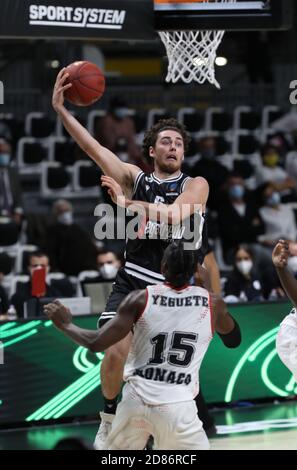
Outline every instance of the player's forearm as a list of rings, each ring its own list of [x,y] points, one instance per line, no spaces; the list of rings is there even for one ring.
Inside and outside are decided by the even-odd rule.
[[[278,275],[282,285],[287,295],[291,300],[293,304],[297,307],[297,281],[289,270],[285,267],[283,268],[276,268],[277,272]]]
[[[209,271],[210,282],[211,286],[211,291],[218,295],[221,295],[221,289],[220,274],[217,268],[212,267]]]
[[[104,351],[108,348],[122,339],[128,334],[131,328],[132,323],[126,322],[121,326],[117,325],[118,320],[114,319],[104,325],[104,327],[99,330],[88,330],[80,328],[72,323],[69,324],[60,328],[63,333],[70,338],[75,342],[80,345],[88,349],[92,352],[100,352]]]
[[[204,264],[209,275],[210,283],[210,290],[217,295],[221,295],[221,285],[219,268],[218,266],[215,258],[213,252],[209,252],[205,257],[204,262]]]
[[[126,198],[125,202],[125,206],[129,211],[145,215],[149,220],[161,221],[171,224],[175,225],[182,222],[182,221],[190,216],[194,212],[195,204],[184,204],[182,207],[176,204],[167,205],[160,203],[150,203],[142,201],[134,201]]]
[[[63,327],[59,328],[62,332],[76,343],[88,349],[93,352],[99,352],[104,350],[104,343],[101,348],[100,335],[99,331],[95,330],[89,330],[83,329],[77,326],[72,323],[69,324],[63,326]],[[96,349],[94,349],[94,344],[96,344]]]

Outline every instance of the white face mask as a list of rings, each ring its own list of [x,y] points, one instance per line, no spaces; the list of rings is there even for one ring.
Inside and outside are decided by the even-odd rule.
[[[250,260],[241,260],[243,261],[238,261],[236,264],[237,269],[243,274],[249,274],[252,268],[253,264],[254,263]]]
[[[73,215],[71,211],[66,211],[68,212],[64,212],[56,217],[59,223],[66,225],[71,225],[73,222]]]
[[[118,271],[118,268],[115,266],[109,263],[106,263],[102,265],[99,270],[101,275],[104,279],[109,279],[107,280],[113,279],[115,278]]]
[[[292,257],[288,258],[288,267],[294,274],[297,273],[297,256],[290,256]]]

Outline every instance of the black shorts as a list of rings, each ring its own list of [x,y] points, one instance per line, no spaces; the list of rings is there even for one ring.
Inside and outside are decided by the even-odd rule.
[[[135,290],[144,289],[150,284],[147,282],[130,275],[122,267],[118,272],[117,276],[113,285],[112,291],[109,297],[104,311],[101,315],[98,321],[98,327],[102,327],[106,322],[114,317],[116,313],[119,306],[125,297],[131,292]]]

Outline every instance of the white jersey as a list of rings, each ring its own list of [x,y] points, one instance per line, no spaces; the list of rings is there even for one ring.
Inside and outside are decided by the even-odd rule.
[[[147,286],[147,301],[143,312],[135,325],[132,343],[124,371],[124,380],[128,382],[145,403],[152,405],[192,400],[199,393],[199,371],[202,360],[213,336],[212,315],[209,294],[207,290],[196,286],[189,286],[179,289],[175,289],[171,286],[164,284]]]
[[[292,309],[289,314],[284,319],[281,324],[283,324],[283,323],[294,328],[297,328],[297,315],[296,308],[292,308]]]

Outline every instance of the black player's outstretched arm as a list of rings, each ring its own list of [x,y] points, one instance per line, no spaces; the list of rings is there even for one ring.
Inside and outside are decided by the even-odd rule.
[[[64,93],[72,84],[65,84],[68,76],[67,69],[63,68],[59,73],[57,77],[53,93],[52,102],[53,107],[62,121],[64,126],[72,137],[80,147],[101,169],[105,174],[113,177],[121,186],[126,195],[131,195],[134,182],[140,170],[137,166],[123,162],[111,151],[100,144],[78,121],[64,106]]]
[[[287,267],[287,262],[290,255],[288,242],[284,240],[279,240],[274,249],[272,255],[272,260],[276,268],[277,273],[283,287],[287,295],[297,309],[297,281]]]
[[[93,352],[100,352],[105,350],[122,339],[126,337],[131,330],[133,325],[141,314],[145,307],[146,303],[146,290],[138,290],[130,293],[124,300],[119,307],[117,314],[113,319],[108,322],[99,330],[89,330],[81,328],[73,324],[71,312],[57,300],[45,306],[44,310],[47,315],[53,322],[56,327],[75,342]]]
[[[204,212],[209,192],[209,187],[207,181],[201,177],[194,178],[187,183],[186,188],[183,193],[179,195],[173,203],[168,205],[161,203],[151,203],[144,201],[136,200],[132,200],[124,196],[122,189],[113,177],[106,176],[102,176],[102,186],[106,187],[110,196],[115,203],[131,211],[142,215],[151,220],[162,221],[175,225],[186,219],[195,212],[200,211]]]
[[[239,346],[241,342],[241,333],[240,328],[238,324],[228,311],[226,304],[221,297],[217,296],[214,294],[210,294],[212,306],[213,306],[215,321],[215,329],[218,334],[222,340],[225,346],[229,348],[235,348]]]

